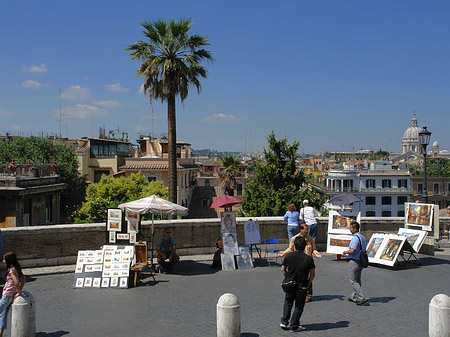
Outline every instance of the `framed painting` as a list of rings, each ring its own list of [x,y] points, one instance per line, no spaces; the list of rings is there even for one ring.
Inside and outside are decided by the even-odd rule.
[[[222,212],[221,215],[221,227],[222,233],[236,233],[236,213],[234,212]]]
[[[223,253],[221,254],[222,270],[235,270],[234,254],[230,253]]]
[[[239,252],[237,238],[237,234],[235,233],[222,233],[222,238],[224,250],[225,253],[231,253],[229,254],[239,255]]]
[[[407,203],[406,221],[406,225],[418,226],[422,228],[422,230],[430,231],[432,230],[434,205],[430,204],[416,203]]]
[[[139,214],[134,213],[130,213],[126,212],[127,229],[128,233],[136,233],[138,229],[139,218]]]
[[[251,254],[250,250],[248,246],[239,246],[239,255],[236,256],[238,269],[245,269],[254,268]]]
[[[92,287],[99,288],[100,288],[101,282],[101,278],[93,278],[93,282]]]
[[[260,234],[259,227],[258,223],[255,221],[248,221],[244,223],[245,236],[245,240],[246,244],[260,244],[261,240]]]
[[[391,234],[386,236],[386,237],[383,241],[381,248],[380,246],[381,253],[379,253],[379,257],[375,260],[373,262],[384,265],[393,266],[398,256],[401,251],[403,245],[406,240],[406,236],[394,235]]]
[[[373,234],[368,243],[366,249],[369,260],[369,262],[376,262],[376,259],[381,253],[380,247],[383,245],[383,242],[387,236],[386,234],[374,233],[376,234]]]
[[[101,287],[106,288],[108,288],[110,283],[110,278],[103,278],[102,280]]]
[[[417,230],[412,229],[400,228],[397,235],[401,235],[406,237],[406,239],[412,247],[413,248],[415,252],[419,252],[420,249],[424,241],[427,236],[427,231]]]
[[[346,234],[351,235],[350,229],[350,225],[352,221],[356,221],[360,222],[360,212],[356,215],[349,212],[331,210],[329,213],[328,229],[328,233],[342,234]]]
[[[327,248],[326,252],[328,253],[332,253],[341,254],[346,250],[348,249],[350,242],[352,238],[352,235],[340,234],[328,234],[327,244]]]
[[[108,209],[107,228],[108,231],[121,231],[121,225],[122,211],[119,209]]]

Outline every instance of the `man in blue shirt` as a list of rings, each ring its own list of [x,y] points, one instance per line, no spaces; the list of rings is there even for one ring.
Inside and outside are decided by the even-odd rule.
[[[366,238],[359,232],[360,228],[360,224],[354,220],[350,225],[350,230],[353,236],[350,242],[348,250],[344,251],[342,255],[348,255],[349,263],[349,280],[351,285],[353,289],[353,293],[351,295],[347,300],[353,302],[359,305],[364,305],[368,303],[368,299],[364,295],[361,286],[361,276],[363,268],[360,261],[360,257],[361,249],[366,250],[367,242]]]
[[[172,273],[175,265],[179,260],[179,256],[176,253],[176,243],[175,239],[171,236],[172,232],[170,228],[165,228],[163,237],[160,238],[157,242],[157,260],[160,268],[160,272],[166,273]]]

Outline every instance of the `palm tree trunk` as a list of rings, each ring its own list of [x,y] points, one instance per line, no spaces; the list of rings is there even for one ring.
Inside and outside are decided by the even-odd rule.
[[[168,101],[168,160],[169,164],[168,171],[168,183],[169,201],[177,203],[177,172],[176,133],[176,103],[174,94],[169,96]]]

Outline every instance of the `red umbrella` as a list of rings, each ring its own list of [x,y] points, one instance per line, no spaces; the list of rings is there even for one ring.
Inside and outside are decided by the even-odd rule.
[[[232,196],[227,195],[223,195],[216,198],[213,202],[211,206],[211,208],[230,207],[237,204],[245,202],[239,198]]]

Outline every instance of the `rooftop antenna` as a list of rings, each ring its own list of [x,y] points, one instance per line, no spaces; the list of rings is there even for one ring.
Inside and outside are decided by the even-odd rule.
[[[154,110],[152,106],[152,137],[154,137],[154,121],[155,117],[154,114]]]
[[[61,129],[62,117],[62,112],[61,95],[61,90],[59,87],[59,106],[60,104],[59,122],[60,140],[62,137]]]

